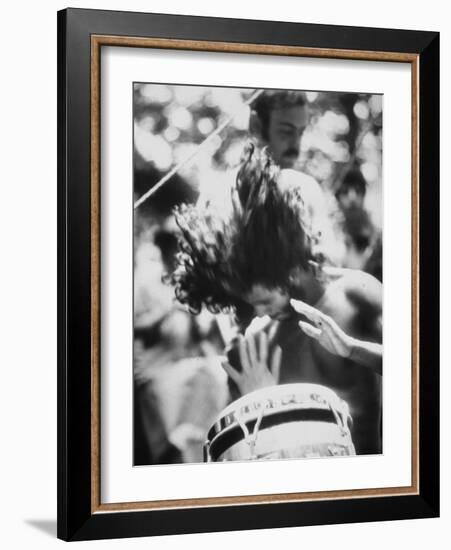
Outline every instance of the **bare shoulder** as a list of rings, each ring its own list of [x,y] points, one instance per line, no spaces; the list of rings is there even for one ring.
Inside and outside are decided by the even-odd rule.
[[[323,218],[327,216],[327,207],[324,193],[317,181],[311,176],[293,169],[283,169],[280,173],[278,181],[278,186],[282,192],[292,192],[300,194],[303,200],[308,206],[310,210],[310,214]]]
[[[292,169],[282,169],[279,176],[278,183],[279,187],[283,190],[288,190],[292,189],[299,188],[304,192],[309,192],[314,193],[321,190],[318,182],[311,176],[302,172]]]
[[[341,289],[349,300],[357,306],[369,307],[374,308],[375,312],[380,313],[382,310],[383,288],[381,283],[373,276],[360,270],[341,268],[324,268],[325,273],[329,279],[331,284],[336,287]]]
[[[328,314],[349,334],[359,339],[376,342],[382,342],[382,284],[370,274],[357,270],[341,268],[324,268],[324,274],[328,280],[326,292],[323,298],[323,311]]]

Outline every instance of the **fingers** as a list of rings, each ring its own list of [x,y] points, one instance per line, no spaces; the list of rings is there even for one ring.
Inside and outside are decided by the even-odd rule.
[[[319,310],[299,300],[292,300],[290,302],[293,308],[299,313],[305,315],[315,326],[312,328],[317,328],[321,331],[318,333],[308,332],[311,325],[304,323],[307,327],[305,331],[303,326],[300,322],[299,325],[303,331],[311,336],[318,337],[322,332],[328,335],[332,338],[342,331],[333,319]]]
[[[241,336],[239,337],[238,348],[239,356],[241,365],[243,370],[248,371],[252,368],[250,364],[248,355],[248,351],[245,339]]]
[[[255,335],[248,335],[246,338],[240,337],[238,344],[238,350],[241,364],[244,370],[248,370],[258,365],[259,363],[266,364],[268,357],[268,338],[265,332],[263,331]]]
[[[329,318],[327,322],[324,323],[324,333],[327,337],[334,352],[343,357],[348,357],[351,352],[352,346],[351,338],[343,331],[333,319]]]
[[[291,300],[293,307],[299,312],[306,316],[311,323],[299,320],[298,325],[305,334],[312,338],[317,340],[325,349],[334,354],[344,357],[348,357],[351,352],[350,338],[340,327],[333,318],[298,300]]]
[[[290,303],[293,308],[296,312],[302,313],[306,310],[308,310],[315,309],[311,306],[300,300],[295,299],[291,298]]]
[[[290,299],[290,303],[295,311],[304,315],[310,320],[316,324],[320,324],[327,316],[320,311],[305,303],[299,300]]]
[[[242,393],[246,393],[255,389],[276,383],[277,384],[280,377],[280,373],[282,352],[280,347],[277,345],[272,354],[270,365],[268,365],[269,348],[268,341],[268,337],[264,332],[254,336],[249,336],[246,338],[240,337],[238,343],[238,351],[242,369],[238,372],[226,359],[221,362],[223,368],[231,380],[236,383]]]
[[[238,385],[240,380],[240,375],[238,371],[230,365],[227,361],[222,361],[221,364],[228,376]]]
[[[299,320],[298,324],[304,333],[313,338],[317,339],[321,336],[322,332],[321,328],[317,328],[310,324]]]
[[[268,353],[268,340],[267,336],[265,332],[261,332],[259,335],[259,358],[261,362],[265,364],[267,363]]]
[[[280,325],[280,321],[272,321],[268,334],[268,343],[271,343],[274,339],[278,331],[279,325]]]
[[[276,346],[276,347],[272,356],[270,368],[270,370],[273,376],[276,383],[278,383],[280,378],[280,371],[282,355],[282,351],[280,347],[281,346]]]
[[[249,336],[246,340],[249,357],[249,361],[251,366],[256,366],[258,362],[257,352],[255,339],[253,336]]]

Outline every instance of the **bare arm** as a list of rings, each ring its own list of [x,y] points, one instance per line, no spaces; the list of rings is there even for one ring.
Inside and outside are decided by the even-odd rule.
[[[364,341],[352,338],[349,359],[356,363],[357,363],[369,368],[378,374],[382,376],[382,363],[383,351],[382,344]]]
[[[351,286],[349,299],[354,305],[358,313],[365,317],[366,333],[358,336],[346,333],[330,316],[315,308],[299,300],[291,300],[292,307],[307,318],[309,322],[300,321],[299,326],[304,333],[315,339],[326,349],[331,353],[338,355],[370,369],[380,375],[382,374],[382,321],[381,312],[382,296],[380,283],[372,277],[360,272]]]

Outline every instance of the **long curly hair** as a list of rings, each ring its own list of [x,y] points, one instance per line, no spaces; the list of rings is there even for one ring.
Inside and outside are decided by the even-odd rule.
[[[183,205],[176,210],[176,220],[181,232],[176,262],[177,266],[171,277],[177,299],[194,313],[198,313],[205,306],[214,313],[233,310],[238,313],[246,313],[246,305],[242,298],[256,284],[271,288],[279,288],[289,292],[292,285],[293,274],[300,269],[309,270],[309,260],[313,260],[311,222],[299,188],[294,186],[282,188],[279,184],[280,169],[276,166],[266,149],[260,150],[251,141],[245,149],[244,158],[231,192],[232,208],[230,214],[225,215],[210,205],[201,208]]]

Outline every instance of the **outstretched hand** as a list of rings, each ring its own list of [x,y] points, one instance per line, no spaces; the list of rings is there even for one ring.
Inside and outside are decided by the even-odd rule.
[[[269,346],[268,337],[266,333],[262,331],[258,334],[239,337],[238,348],[239,357],[242,369],[240,373],[226,361],[221,364],[228,375],[236,384],[241,394],[243,395],[261,388],[278,384],[280,373],[281,358],[282,354],[281,349],[278,345],[272,354],[271,358],[269,358]]]
[[[298,325],[304,333],[318,341],[326,350],[333,354],[346,358],[350,357],[353,348],[354,338],[345,333],[332,318],[319,310],[299,300],[291,299],[290,302],[295,311],[304,315],[310,322],[299,321]]]

